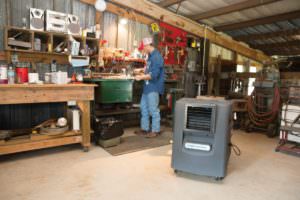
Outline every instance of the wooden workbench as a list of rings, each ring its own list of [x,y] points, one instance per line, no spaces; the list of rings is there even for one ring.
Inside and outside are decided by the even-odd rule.
[[[81,143],[85,151],[89,150],[90,142],[90,135],[91,131],[90,124],[90,101],[94,99],[94,87],[97,85],[89,84],[66,84],[62,85],[50,84],[36,85],[22,84],[6,85],[4,84],[0,86],[0,105],[9,104],[21,104],[44,103],[76,101],[82,112],[81,119],[81,132],[75,132],[71,131],[59,136],[51,136],[35,134],[28,135],[26,138],[14,139],[6,141],[0,141],[0,155],[32,150],[77,143]]]

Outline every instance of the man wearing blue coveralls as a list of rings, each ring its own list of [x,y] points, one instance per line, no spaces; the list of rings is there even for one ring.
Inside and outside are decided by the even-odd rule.
[[[143,80],[144,82],[143,91],[140,104],[141,112],[141,130],[134,132],[139,135],[143,135],[148,138],[152,138],[158,136],[160,133],[160,120],[159,99],[159,95],[162,95],[164,92],[164,62],[163,58],[158,50],[154,48],[152,38],[144,38],[142,42],[143,47],[141,50],[148,54],[147,64],[145,68],[141,70],[136,70],[135,73],[136,73],[135,80]],[[152,117],[152,127],[150,127],[150,117]]]

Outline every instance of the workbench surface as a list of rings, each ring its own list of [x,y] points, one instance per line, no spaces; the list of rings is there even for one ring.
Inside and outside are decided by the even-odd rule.
[[[33,84],[11,84],[13,85],[6,84],[2,84],[0,87],[0,105],[7,104],[15,104],[36,103],[61,102],[86,100],[90,101],[94,99],[94,88],[98,85],[92,84]]]

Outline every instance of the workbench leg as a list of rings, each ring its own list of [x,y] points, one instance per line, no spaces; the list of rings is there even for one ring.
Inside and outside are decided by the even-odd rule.
[[[84,149],[84,151],[88,151],[91,143],[91,135],[90,118],[90,102],[88,101],[78,101],[78,105],[82,112],[81,124],[82,136],[82,145]]]

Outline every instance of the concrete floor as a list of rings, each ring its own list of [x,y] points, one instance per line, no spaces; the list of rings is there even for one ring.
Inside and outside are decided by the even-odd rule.
[[[10,156],[0,157],[0,200],[7,200],[93,200],[97,199],[106,200],[134,200],[161,199],[165,200],[184,199],[197,199],[214,200],[218,199],[241,200],[269,200],[300,200],[300,158],[289,155],[273,152],[277,144],[277,139],[270,139],[263,135],[257,134],[246,134],[240,131],[234,131],[233,142],[239,146],[243,154],[239,157],[232,155],[230,159],[228,176],[221,182],[217,182],[210,178],[181,173],[176,176],[170,167],[171,145],[115,157],[111,156],[102,149],[94,146],[89,153],[82,152],[77,145],[18,154]]]

